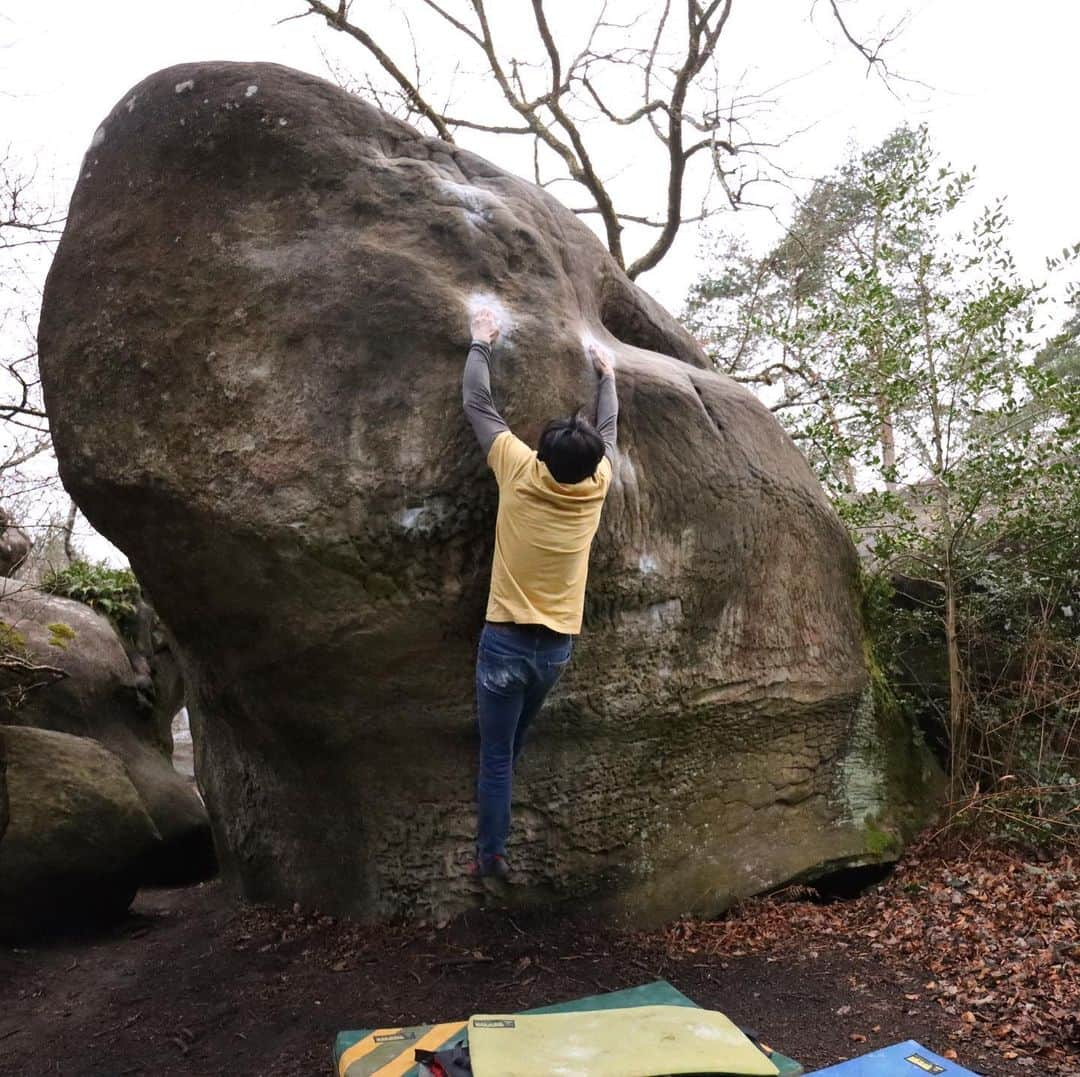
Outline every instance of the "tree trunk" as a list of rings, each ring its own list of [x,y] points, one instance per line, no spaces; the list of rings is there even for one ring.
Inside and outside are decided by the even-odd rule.
[[[945,594],[945,623],[949,684],[950,801],[955,803],[963,792],[967,762],[966,739],[966,705],[958,639],[955,581],[950,565],[946,570],[944,582]]]
[[[880,422],[879,431],[879,437],[882,456],[882,470],[886,478],[886,489],[891,492],[895,492],[898,485],[894,478],[896,462],[896,447],[892,416],[886,398],[882,395],[878,395],[876,402]]]
[[[78,510],[74,500],[71,500],[69,509],[63,529],[64,537],[64,549],[65,555],[69,563],[72,563],[78,559],[78,554],[74,547],[73,540],[73,533]]]

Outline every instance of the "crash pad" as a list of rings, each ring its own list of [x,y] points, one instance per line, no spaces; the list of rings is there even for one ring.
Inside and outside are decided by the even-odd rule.
[[[438,1050],[451,1045],[463,1035],[466,1022],[458,1021],[442,1024],[378,1029],[362,1034],[341,1052],[335,1051],[337,1056],[335,1064],[340,1077],[404,1077],[418,1072],[414,1062],[416,1049]],[[344,1037],[352,1034],[343,1033],[338,1036],[339,1045]]]
[[[550,1077],[553,1073],[573,1077],[659,1077],[687,1074],[753,1075],[775,1077],[778,1068],[722,1013],[680,1006],[664,1005],[536,1015],[479,1014],[469,1018],[468,1039],[473,1070],[479,1075],[505,1077]]]
[[[814,1077],[925,1077],[977,1077],[973,1072],[928,1050],[912,1039],[814,1072]]]
[[[372,1068],[367,1060],[376,1045],[382,1050],[381,1059],[396,1048],[395,1059],[398,1067],[391,1070],[395,1077],[417,1077],[418,1069],[412,1061],[415,1048],[419,1046],[434,1050],[451,1046],[464,1038],[467,1020],[440,1025],[428,1025],[400,1028],[351,1030],[338,1033],[334,1046],[334,1070],[338,1077],[373,1077],[378,1071]],[[527,1014],[560,1013],[657,1005],[698,1008],[697,1004],[666,981],[658,980],[637,987],[566,1001],[530,1010]],[[781,1077],[799,1077],[805,1072],[799,1063],[769,1048],[769,1059],[776,1067]],[[442,1043],[433,1045],[428,1037],[437,1029],[447,1030]],[[380,1039],[389,1035],[396,1039]]]

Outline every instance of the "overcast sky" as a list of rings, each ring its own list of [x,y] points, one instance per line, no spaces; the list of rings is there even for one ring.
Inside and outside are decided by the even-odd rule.
[[[869,147],[902,121],[929,123],[940,151],[957,165],[977,165],[979,199],[1005,195],[1014,221],[1011,244],[1025,273],[1040,275],[1045,255],[1080,240],[1080,151],[1077,147],[1075,50],[1080,39],[1080,5],[1054,0],[1030,0],[1022,6],[1000,0],[851,0],[842,7],[853,28],[868,37],[910,12],[909,24],[887,54],[894,69],[923,83],[895,83],[893,95],[875,79],[866,79],[858,56],[842,42],[822,0],[736,0],[720,57],[725,76],[757,90],[799,76],[776,91],[779,106],[764,128],[774,135],[811,126],[782,150],[784,165],[801,176],[821,175],[839,163],[850,141]],[[0,146],[26,162],[36,161],[40,180],[65,207],[83,154],[98,123],[131,86],[157,69],[176,63],[212,59],[272,60],[327,76],[326,54],[356,70],[367,60],[358,47],[311,18],[275,25],[304,7],[298,0],[192,0],[161,4],[138,0],[0,0]],[[698,266],[699,235],[688,227],[669,260],[641,283],[676,310]],[[656,178],[612,144],[609,172],[631,197],[652,200]],[[596,5],[588,0],[548,0],[552,24],[570,50],[583,14]],[[498,0],[510,48],[530,49],[528,20],[513,17],[525,0]],[[444,35],[420,34],[421,56],[436,75],[458,57]],[[506,167],[526,167],[517,149],[503,142],[472,143],[474,148]],[[742,211],[736,224],[761,243],[776,226],[767,214]],[[388,41],[401,48],[401,20],[391,15],[382,29]],[[648,9],[646,0],[612,0],[612,11]],[[356,10],[386,7],[368,0]],[[657,212],[655,200],[640,209]]]
[[[869,146],[902,120],[929,122],[942,152],[957,164],[978,166],[982,199],[1005,193],[1015,222],[1013,244],[1024,268],[1037,273],[1045,254],[1080,239],[1080,200],[1076,192],[1079,158],[1074,111],[1078,96],[1074,60],[1080,36],[1080,5],[1054,0],[1030,0],[1022,6],[1000,0],[858,0],[843,6],[851,25],[869,36],[911,11],[910,22],[888,54],[895,69],[930,86],[897,83],[898,101],[875,80],[864,79],[858,56],[840,42],[824,1],[813,12],[811,0],[736,0],[722,58],[733,79],[758,88],[795,75],[804,76],[779,92],[778,127],[790,129],[816,124],[786,149],[785,163],[808,177],[834,167],[850,139]],[[82,155],[96,126],[125,91],[152,71],[174,63],[204,59],[273,60],[326,75],[323,49],[355,68],[366,60],[359,48],[311,18],[276,26],[276,21],[303,8],[299,0],[185,0],[181,3],[148,3],[144,0],[0,0],[0,141],[38,162],[43,174],[55,174],[58,195],[66,202]],[[669,267],[642,281],[668,303],[677,307],[693,272],[696,238],[690,229]],[[554,26],[573,28],[589,0],[548,0]],[[420,42],[434,69],[445,50],[446,35]],[[618,0],[613,10],[645,8],[645,0]],[[522,0],[498,0],[500,9],[527,7]],[[514,158],[487,145],[480,151]],[[750,220],[750,230],[767,226]]]

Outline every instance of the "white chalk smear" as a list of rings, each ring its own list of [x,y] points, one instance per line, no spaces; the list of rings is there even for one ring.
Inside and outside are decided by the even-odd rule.
[[[132,113],[134,110],[137,99],[137,96],[133,95],[126,103],[127,112]]]
[[[440,178],[437,182],[439,189],[449,195],[466,208],[478,214],[484,214],[495,206],[501,204],[501,199],[496,195],[484,189],[470,185],[457,183],[453,181]]]
[[[478,292],[469,296],[467,303],[470,317],[474,316],[479,310],[486,307],[494,313],[499,327],[499,335],[501,339],[510,337],[516,328],[514,320],[505,306],[498,298],[491,294]]]
[[[249,98],[254,96],[258,92],[258,88],[257,84],[252,84],[247,86],[245,93],[245,97]]]
[[[656,558],[649,554],[643,553],[639,559],[639,569],[641,573],[647,575],[655,573],[659,567]]]
[[[419,524],[428,511],[425,507],[419,507],[405,509],[396,514],[395,519],[398,524],[405,530],[414,531],[420,529]]]
[[[400,528],[409,533],[430,534],[449,515],[450,509],[444,498],[432,498],[413,506],[402,509],[394,515],[394,520]]]
[[[498,196],[484,189],[440,178],[437,182],[438,188],[463,207],[465,220],[474,227],[479,228],[492,222],[493,216],[492,210],[503,203]]]
[[[586,1061],[592,1059],[601,1052],[599,1048],[590,1046],[571,1044],[563,1045],[560,1053],[570,1059],[577,1061]]]
[[[100,146],[104,143],[106,135],[105,126],[99,126],[93,135],[90,148],[96,148]]]
[[[701,1024],[692,1026],[690,1030],[697,1038],[709,1040],[732,1040],[731,1034],[723,1029]]]
[[[186,80],[175,85],[174,92],[177,94],[182,94],[193,89],[195,84],[193,80]]]
[[[580,333],[580,338],[585,358],[591,363],[592,359],[589,353],[590,346],[595,346],[604,352],[609,356],[613,368],[617,366],[615,355],[613,349],[599,340],[592,331],[587,328]]]

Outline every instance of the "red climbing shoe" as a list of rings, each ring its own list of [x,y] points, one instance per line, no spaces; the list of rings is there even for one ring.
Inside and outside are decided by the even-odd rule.
[[[480,857],[472,864],[471,874],[477,877],[490,877],[504,882],[508,881],[511,871],[509,863],[504,856],[497,854],[491,857]]]

